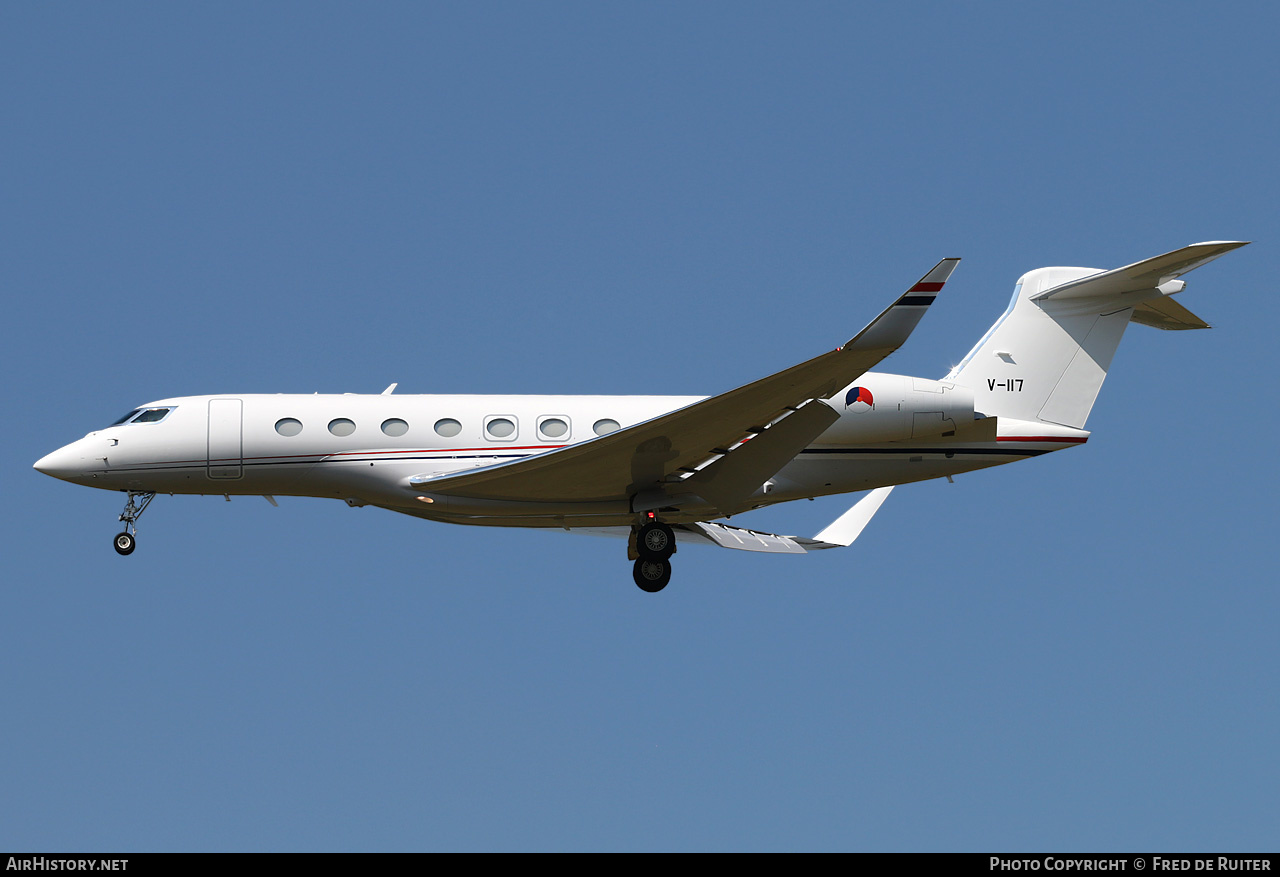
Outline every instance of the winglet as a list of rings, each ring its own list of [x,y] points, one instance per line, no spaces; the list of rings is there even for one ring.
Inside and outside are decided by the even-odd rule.
[[[951,257],[942,260],[901,297],[896,304],[921,304],[926,306],[932,302],[932,298],[941,290],[960,261],[960,257]],[[905,301],[909,298],[924,298],[926,295],[928,300],[912,301]]]
[[[855,541],[894,488],[890,486],[875,489],[862,498],[830,525],[814,537],[815,542],[827,543],[824,547],[847,547]],[[818,547],[809,543],[806,547],[811,549]]]
[[[845,346],[863,349],[887,349],[891,352],[901,346],[914,329],[945,284],[959,262],[960,258],[948,258],[942,260],[884,311]]]

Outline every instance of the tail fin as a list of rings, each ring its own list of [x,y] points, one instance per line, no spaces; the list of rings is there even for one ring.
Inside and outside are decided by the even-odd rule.
[[[1053,267],[1034,270],[1020,277],[1008,309],[946,379],[974,390],[975,410],[987,415],[1059,424],[1079,429],[1084,426],[1127,324],[1132,320],[1161,328],[1204,328],[1208,325],[1168,298],[1186,286],[1176,278],[1248,242],[1211,242],[1192,245],[1154,258],[1109,271],[1085,268]]]

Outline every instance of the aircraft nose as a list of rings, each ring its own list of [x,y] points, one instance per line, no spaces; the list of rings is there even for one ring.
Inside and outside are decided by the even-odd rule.
[[[72,444],[58,449],[40,459],[33,464],[33,468],[44,474],[61,479],[69,479],[80,475],[83,470],[83,462],[81,454]]]

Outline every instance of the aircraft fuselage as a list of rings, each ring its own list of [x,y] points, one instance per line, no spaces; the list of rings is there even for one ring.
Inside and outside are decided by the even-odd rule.
[[[409,484],[414,476],[450,474],[552,451],[636,424],[700,401],[697,396],[295,395],[226,394],[162,399],[140,407],[131,421],[97,430],[41,459],[35,468],[70,482],[111,490],[181,494],[280,495],[337,498],[355,505],[370,504],[425,518],[479,524],[556,527],[626,525],[636,519],[628,495],[583,502],[551,496],[537,502],[434,496]],[[1083,441],[1087,432],[1063,429],[1050,436],[1043,424],[1000,423],[1001,436],[983,428],[983,416],[973,412],[973,393],[952,383],[870,372],[839,397],[849,397],[838,421],[758,489],[744,508],[948,476],[1038,455]],[[671,522],[708,519],[707,509],[665,514]]]

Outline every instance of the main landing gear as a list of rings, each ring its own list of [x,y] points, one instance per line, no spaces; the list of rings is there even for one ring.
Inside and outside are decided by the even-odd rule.
[[[124,557],[130,554],[136,549],[136,522],[157,494],[153,492],[133,491],[127,491],[127,503],[119,517],[120,521],[125,522],[125,530],[114,537],[113,544],[116,552]]]
[[[633,578],[638,587],[647,592],[654,593],[662,590],[670,581],[672,570],[670,557],[676,550],[675,534],[669,526],[651,518],[642,526],[633,527],[633,552],[635,559]]]

